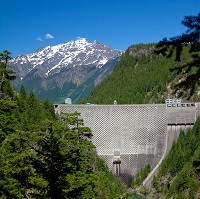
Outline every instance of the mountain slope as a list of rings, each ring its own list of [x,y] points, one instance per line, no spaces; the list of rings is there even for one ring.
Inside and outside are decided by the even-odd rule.
[[[183,51],[184,56],[182,62],[178,63],[174,61],[174,57],[167,59],[161,55],[154,54],[155,44],[141,44],[139,45],[134,45],[129,47],[123,55],[119,63],[115,68],[110,76],[106,78],[98,85],[92,91],[90,96],[80,102],[83,103],[88,102],[98,104],[113,104],[115,99],[119,104],[142,103],[158,103],[163,102],[166,98],[174,96],[173,92],[175,81],[177,81],[175,72],[172,73],[169,69],[175,66],[178,66],[182,64],[188,59],[188,55],[186,50]]]
[[[87,95],[95,84],[95,82],[99,82],[112,71],[113,68],[118,62],[121,55],[122,51],[112,49],[107,46],[96,41],[92,42],[88,42],[85,38],[78,38],[77,40],[53,46],[48,46],[37,51],[36,52],[24,55],[20,55],[14,59],[9,64],[10,68],[16,71],[18,77],[15,83],[16,88],[19,90],[22,84],[28,91],[32,90],[41,98],[48,98],[55,102],[61,102],[67,97],[71,97],[73,101],[77,100],[81,97]],[[82,92],[79,87],[89,87],[86,93]],[[92,75],[94,77],[90,80],[94,82],[88,82]],[[106,71],[108,72],[101,73],[101,71]]]
[[[172,148],[169,153],[169,154],[166,158],[162,163],[160,167],[157,175],[154,179],[152,184],[152,188],[150,190],[150,198],[176,198],[187,199],[200,198],[200,138],[200,119],[199,117],[193,128],[188,130],[187,132],[181,132],[179,138],[177,142],[173,144]]]

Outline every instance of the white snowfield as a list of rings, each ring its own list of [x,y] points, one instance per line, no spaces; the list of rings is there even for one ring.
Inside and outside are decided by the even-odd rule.
[[[79,66],[86,65],[92,65],[100,68],[110,60],[121,55],[122,51],[110,49],[106,44],[101,44],[95,40],[94,42],[90,42],[85,39],[87,38],[81,38],[79,37],[75,40],[73,40],[66,43],[52,46],[47,46],[35,52],[28,54],[18,56],[9,63],[12,64],[16,64],[21,65],[28,64],[30,65],[25,75],[30,72],[35,68],[36,68],[43,74],[47,76],[51,74],[57,73],[63,68]],[[24,74],[20,77],[23,78]]]

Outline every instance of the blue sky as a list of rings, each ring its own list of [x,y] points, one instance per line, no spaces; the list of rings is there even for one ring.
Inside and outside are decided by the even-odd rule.
[[[197,15],[200,11],[200,0],[15,0],[9,1],[5,0],[1,0],[0,23],[0,52],[6,49],[12,52],[13,56],[33,52],[42,47],[49,45],[53,45],[66,42],[79,37],[84,37],[91,41],[97,40],[102,43],[106,44],[112,48],[117,49],[125,50],[132,44],[157,42],[165,37],[172,37],[184,32],[185,28],[181,24],[183,17],[189,15]]]

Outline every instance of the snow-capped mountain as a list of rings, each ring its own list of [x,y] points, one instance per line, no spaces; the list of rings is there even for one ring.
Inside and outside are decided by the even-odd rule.
[[[18,89],[23,84],[27,90],[32,90],[36,92],[38,96],[42,98],[46,97],[55,102],[60,101],[67,97],[71,97],[74,101],[82,96],[84,91],[82,89],[78,94],[76,91],[80,86],[85,85],[86,90],[90,90],[85,93],[90,92],[95,83],[99,82],[112,71],[114,63],[116,65],[122,53],[120,50],[114,50],[103,44],[96,41],[92,42],[88,42],[85,38],[79,38],[66,43],[53,46],[47,46],[32,53],[18,56],[9,63],[10,68],[16,71],[19,80],[14,83]],[[77,94],[74,97],[74,91]],[[90,89],[87,88],[89,84]],[[90,82],[86,82],[90,79]]]

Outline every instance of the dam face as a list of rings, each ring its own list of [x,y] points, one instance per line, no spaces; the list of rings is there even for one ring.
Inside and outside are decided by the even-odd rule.
[[[166,147],[167,117],[166,104],[158,105],[117,105],[72,105],[60,104],[55,106],[55,110],[58,114],[62,113],[80,112],[84,122],[84,125],[91,128],[93,135],[92,141],[96,148],[98,155],[104,159],[109,169],[118,175],[129,184],[136,172],[147,164],[150,164],[152,169],[156,166],[163,155]]]

